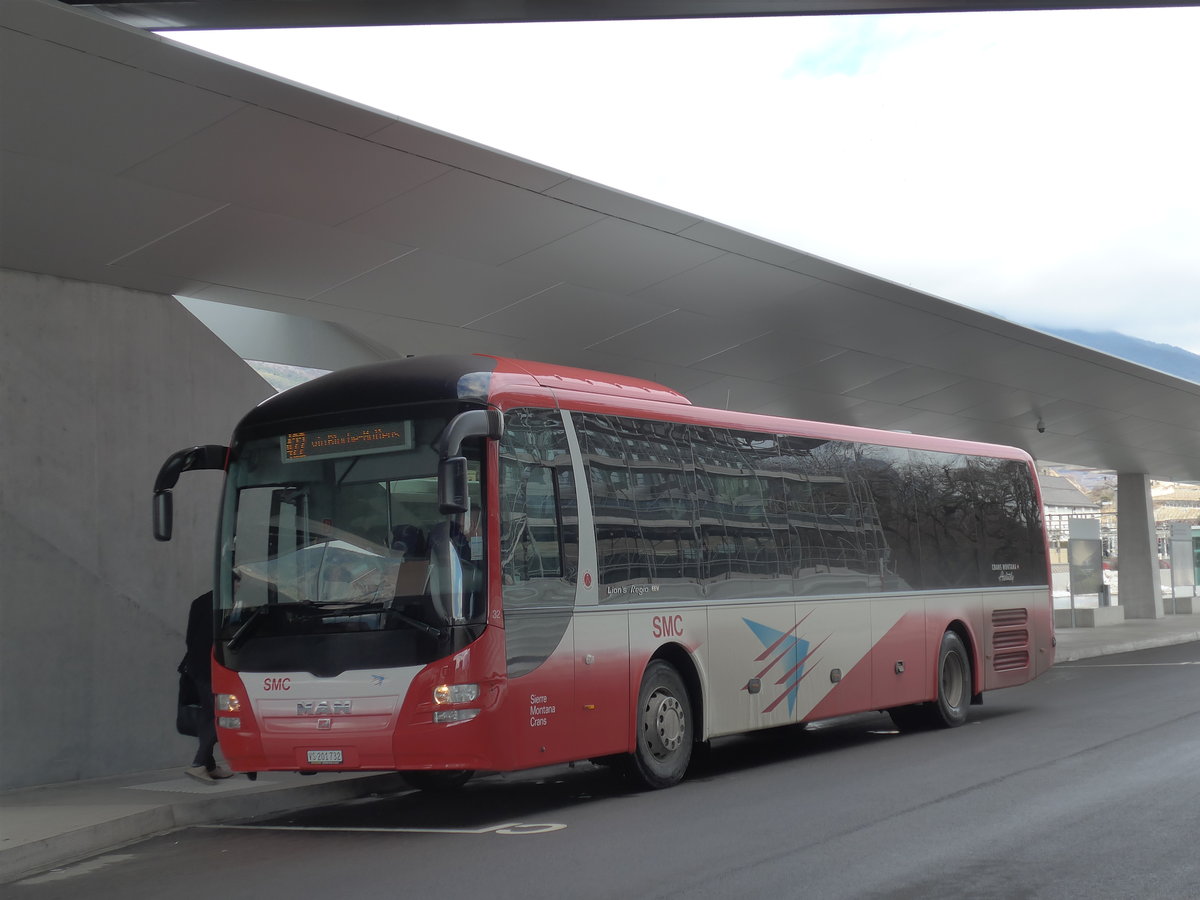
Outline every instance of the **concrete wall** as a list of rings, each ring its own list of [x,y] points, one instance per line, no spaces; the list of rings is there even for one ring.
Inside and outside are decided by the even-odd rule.
[[[151,487],[159,465],[170,452],[195,443],[225,443],[238,417],[272,392],[265,382],[171,297],[0,269],[0,711],[0,789],[189,764],[195,741],[174,733],[175,668],[182,655],[187,603],[210,585],[220,473],[185,475],[176,491],[176,537],[169,545],[153,541],[150,528]]]

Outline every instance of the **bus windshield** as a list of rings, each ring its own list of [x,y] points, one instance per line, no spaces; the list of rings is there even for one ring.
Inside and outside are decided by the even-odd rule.
[[[449,517],[438,512],[437,455],[430,443],[446,424],[446,418],[432,417],[272,435],[236,445],[230,461],[223,514],[218,635],[232,654],[264,638],[392,632],[415,632],[400,643],[426,650],[407,660],[387,655],[394,664],[414,664],[441,651],[454,626],[480,624],[485,618],[479,450],[464,445],[472,509]]]

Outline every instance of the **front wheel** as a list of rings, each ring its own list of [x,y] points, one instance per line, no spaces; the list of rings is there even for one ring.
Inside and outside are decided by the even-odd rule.
[[[665,661],[655,659],[646,669],[638,695],[636,747],[630,761],[630,773],[643,785],[652,789],[669,787],[682,780],[690,762],[693,747],[694,729],[690,699],[684,682],[675,668]]]

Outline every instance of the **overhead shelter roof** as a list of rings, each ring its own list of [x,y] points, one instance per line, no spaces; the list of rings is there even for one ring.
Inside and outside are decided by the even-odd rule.
[[[329,334],[375,358],[470,350],[618,372],[665,383],[698,404],[1018,445],[1040,458],[1183,480],[1200,479],[1200,387],[765,240],[233,64],[51,0],[8,0],[0,9],[0,79],[25,89],[0,91],[0,266],[215,301],[331,325]],[[319,338],[301,362],[321,366]]]
[[[976,3],[959,0],[538,0],[401,0],[334,0],[325,3],[312,0],[125,0],[121,2],[90,2],[86,0],[63,0],[69,4],[96,10],[138,27],[160,29],[182,28],[205,29],[295,27],[346,25],[447,24],[473,22],[508,22],[744,16],[814,15],[1005,10],[1060,9],[1194,5],[1153,0],[1126,0],[1122,2],[1097,2],[1093,0],[1060,0],[1051,3],[1034,0],[985,0]]]

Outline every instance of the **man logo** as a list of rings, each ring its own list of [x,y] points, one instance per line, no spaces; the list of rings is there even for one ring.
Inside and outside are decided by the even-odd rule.
[[[332,701],[313,701],[297,702],[296,707],[296,716],[323,716],[350,715],[352,710],[352,700],[334,700]]]

